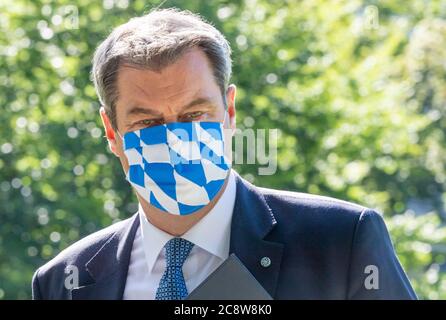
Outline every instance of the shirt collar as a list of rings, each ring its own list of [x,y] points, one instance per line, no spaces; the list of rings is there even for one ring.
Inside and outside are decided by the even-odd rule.
[[[224,260],[228,257],[229,253],[231,220],[236,196],[236,184],[234,174],[231,169],[229,176],[227,185],[222,195],[213,208],[189,230],[180,237],[189,241],[210,253]],[[139,215],[141,228],[141,232],[145,254],[149,270],[151,272],[160,253],[168,241],[175,237],[167,233],[151,224],[146,217],[141,205],[139,205]]]

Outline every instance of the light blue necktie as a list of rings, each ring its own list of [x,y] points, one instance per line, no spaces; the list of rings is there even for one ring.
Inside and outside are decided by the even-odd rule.
[[[194,244],[182,238],[174,238],[169,240],[165,246],[166,252],[166,269],[161,279],[157,290],[155,300],[181,300],[187,297],[188,293],[183,274],[182,267]]]

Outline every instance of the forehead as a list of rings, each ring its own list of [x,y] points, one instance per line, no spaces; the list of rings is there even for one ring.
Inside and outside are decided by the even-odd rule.
[[[130,66],[122,65],[119,70],[117,84],[119,95],[117,105],[124,107],[132,103],[141,104],[156,104],[158,109],[168,105],[171,107],[184,103],[191,99],[198,94],[210,96],[210,95],[219,94],[220,90],[214,78],[211,66],[205,53],[196,47],[186,52],[173,63],[158,71],[147,69],[140,69]]]

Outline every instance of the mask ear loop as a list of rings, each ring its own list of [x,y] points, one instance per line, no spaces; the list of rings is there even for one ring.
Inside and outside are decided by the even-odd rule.
[[[123,149],[124,147],[125,141],[123,137],[119,132],[120,131],[116,130],[117,135],[120,137],[123,145]],[[125,179],[130,182],[129,172],[130,170],[129,168],[126,173],[125,171]],[[125,151],[124,152],[125,154]]]
[[[121,138],[122,141],[124,141],[124,139],[122,135],[120,134],[118,130],[116,130],[117,135]]]
[[[223,129],[231,130],[232,134],[230,135],[234,135],[236,129],[232,129],[230,123],[230,118],[228,108],[226,105],[224,111],[225,113],[224,118],[222,124],[223,125]],[[225,126],[226,120],[228,117],[228,126],[226,129]]]
[[[230,114],[229,113],[227,107],[225,107],[224,112],[224,116],[223,121],[222,123],[224,128],[227,118],[229,119],[230,118],[226,116]]]
[[[229,121],[230,121],[228,109],[229,108],[225,107],[224,114],[224,118],[222,124],[222,136],[224,141],[224,148],[226,149],[227,139],[231,139],[233,135],[233,130],[231,129]],[[230,135],[228,137],[226,134],[227,130],[231,130],[232,131]],[[225,128],[226,119],[228,118],[228,124],[228,128]],[[230,162],[226,156],[226,154],[224,157],[227,162]],[[232,165],[233,164],[229,163],[229,166],[232,167]],[[225,154],[227,153],[225,152],[224,152]],[[228,117],[227,116],[228,114]],[[232,160],[232,157],[231,158]]]

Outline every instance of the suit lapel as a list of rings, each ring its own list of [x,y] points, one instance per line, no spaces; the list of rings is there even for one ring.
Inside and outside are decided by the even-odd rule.
[[[263,195],[256,187],[244,180],[236,173],[237,190],[231,228],[230,253],[235,253],[269,294],[274,298],[277,283],[280,271],[280,267],[282,256],[283,244],[265,240],[266,237],[274,227],[276,223],[274,216]]]
[[[135,214],[132,218],[110,237],[107,241],[85,265],[86,270],[91,277],[91,281],[85,285],[71,290],[71,296],[73,300],[84,299],[98,299],[117,300],[122,299],[124,291],[128,270],[133,242],[139,223],[138,214]]]
[[[266,236],[271,232],[276,223],[274,216],[264,197],[257,188],[241,178],[235,171],[237,189],[231,228],[230,253],[235,253],[269,294],[274,297],[279,274],[283,248],[283,244],[266,240]],[[109,239],[86,264],[86,269],[92,280],[83,286],[71,290],[71,296],[73,300],[84,299],[104,299],[117,300],[122,299],[125,287],[133,242],[139,223],[138,214],[135,214],[124,226],[113,234]],[[269,266],[262,266],[261,262],[262,258],[268,258],[270,262]]]

